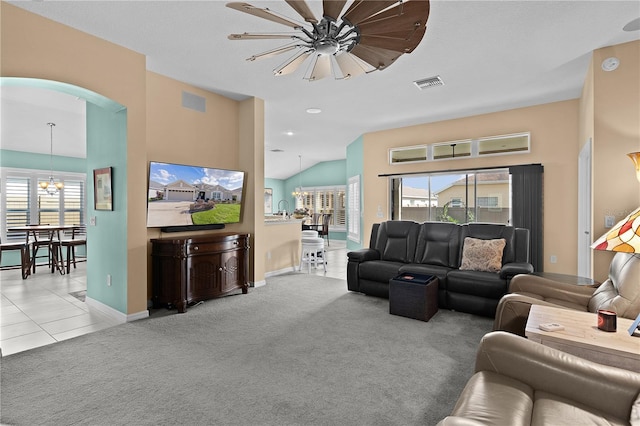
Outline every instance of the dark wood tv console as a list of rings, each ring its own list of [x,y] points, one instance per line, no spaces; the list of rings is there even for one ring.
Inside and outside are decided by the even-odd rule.
[[[160,239],[152,239],[152,264],[153,304],[155,308],[166,306],[170,308],[176,307],[179,313],[185,313],[188,305],[204,300],[222,296],[240,288],[245,295],[248,291],[248,266],[249,234],[219,233],[204,236]]]

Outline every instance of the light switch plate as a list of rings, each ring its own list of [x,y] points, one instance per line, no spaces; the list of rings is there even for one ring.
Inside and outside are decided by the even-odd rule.
[[[605,228],[612,228],[615,224],[615,216],[605,216]]]

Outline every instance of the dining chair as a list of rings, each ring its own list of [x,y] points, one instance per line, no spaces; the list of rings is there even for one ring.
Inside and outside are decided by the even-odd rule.
[[[66,269],[66,273],[69,274],[71,263],[73,263],[74,270],[76,267],[77,257],[75,249],[78,247],[86,246],[86,226],[82,225],[75,225],[70,229],[64,231],[61,239],[52,241],[53,249],[56,253],[60,263],[59,267],[63,267]],[[66,254],[63,258],[63,249],[66,248]]]
[[[30,261],[29,248],[26,242],[26,239],[23,233],[13,233],[7,232],[7,241],[3,243],[0,238],[0,265],[2,261],[2,253],[6,251],[20,251],[20,265],[22,278],[25,279],[28,277],[30,270]],[[14,269],[16,265],[12,265],[8,266],[0,266],[0,269]]]
[[[327,245],[330,245],[329,238],[329,225],[331,221],[332,214],[328,213],[329,214],[323,214],[322,217],[322,225],[317,227],[319,237],[326,237],[327,241]]]
[[[34,230],[29,232],[29,244],[31,247],[31,264],[33,273],[36,273],[37,258],[47,258],[47,262],[46,265],[51,266],[52,260],[51,261],[52,256],[51,243],[53,236],[53,231],[47,230]],[[46,247],[47,251],[46,257],[45,254],[38,255],[38,251],[43,247]],[[27,226],[39,226],[31,224]],[[50,224],[41,224],[45,226]],[[45,265],[41,263],[40,266]]]

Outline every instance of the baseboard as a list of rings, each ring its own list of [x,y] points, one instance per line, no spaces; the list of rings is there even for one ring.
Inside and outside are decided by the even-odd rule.
[[[265,280],[260,280],[262,281],[253,282],[251,286],[252,287],[259,287],[267,285]]]
[[[121,323],[131,322],[137,320],[149,317],[149,313],[147,310],[132,314],[125,314],[103,303],[89,297],[85,297],[85,302],[88,306],[97,310],[105,314]]]
[[[288,267],[282,269],[265,273],[265,278],[284,274],[294,272],[296,272],[296,267]]]

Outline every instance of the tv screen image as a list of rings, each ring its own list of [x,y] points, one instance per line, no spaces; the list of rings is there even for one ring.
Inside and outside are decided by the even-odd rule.
[[[151,161],[149,165],[148,196],[147,209],[147,227],[177,227],[227,224],[240,222],[242,217],[243,195],[245,180],[245,173],[241,171],[214,168],[191,165],[185,165]]]

